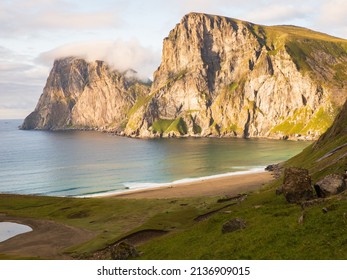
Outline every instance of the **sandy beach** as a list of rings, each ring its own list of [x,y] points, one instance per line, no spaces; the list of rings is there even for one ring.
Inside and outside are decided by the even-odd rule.
[[[256,173],[240,175],[233,175],[217,178],[205,179],[200,181],[177,184],[169,186],[144,189],[130,191],[123,193],[111,195],[114,197],[123,198],[140,199],[144,198],[153,199],[178,198],[187,197],[210,196],[229,196],[252,191],[259,189],[265,184],[271,181],[273,178],[272,173],[263,171]]]

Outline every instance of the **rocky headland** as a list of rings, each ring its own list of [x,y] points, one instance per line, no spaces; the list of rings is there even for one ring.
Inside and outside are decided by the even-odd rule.
[[[153,83],[143,82],[135,78],[131,70],[124,72],[113,70],[103,61],[88,62],[80,58],[69,57],[56,60],[35,110],[24,121],[21,129],[44,129],[49,130],[88,129],[108,131],[133,137],[174,137],[191,136],[204,137],[208,136],[223,137],[231,136],[242,137],[262,137],[286,139],[317,139],[331,124],[346,99],[347,75],[347,41],[303,28],[291,26],[264,26],[224,17],[197,13],[190,13],[182,19],[164,40],[161,64],[155,73]]]

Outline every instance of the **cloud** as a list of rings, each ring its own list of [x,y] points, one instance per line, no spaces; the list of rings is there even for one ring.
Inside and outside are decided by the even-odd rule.
[[[86,1],[78,1],[74,2],[63,0],[54,0],[50,1],[44,0],[15,0],[11,1],[0,1],[0,35],[5,36],[13,36],[14,34],[26,36],[36,34],[43,31],[58,30],[93,30],[103,28],[112,28],[121,25],[122,21],[117,11],[113,9],[87,9],[88,5],[83,5]]]
[[[18,83],[14,83],[0,82],[0,119],[19,119],[23,118],[33,111],[34,108],[39,97],[42,92],[42,85],[33,85],[29,83],[24,83],[22,84]]]
[[[320,11],[319,16],[315,22],[316,26],[321,26],[324,31],[328,33],[333,34],[340,37],[347,38],[347,6],[345,0],[332,0],[330,1],[324,1],[320,7]]]
[[[151,78],[154,71],[160,64],[160,52],[147,47],[143,47],[137,40],[123,41],[125,40],[117,40],[113,41],[101,41],[83,42],[67,44],[39,55],[38,61],[46,65],[51,65],[55,59],[71,56],[81,57],[89,61],[102,60],[108,63],[111,67],[120,71],[124,71],[130,69],[137,71],[139,77],[144,79]]]
[[[0,46],[0,119],[7,118],[23,118],[35,108],[35,105],[42,91],[43,86],[48,74],[49,70],[47,67],[36,65],[30,60],[30,58],[3,47]]]
[[[295,22],[293,20],[301,19],[307,17],[307,8],[300,6],[273,4],[275,5],[270,5],[253,10],[246,15],[246,19],[258,23],[267,23],[265,24],[276,23],[283,24],[289,21]]]
[[[323,3],[320,9],[320,15],[319,20],[322,24],[331,25],[341,25],[346,26],[347,24],[347,8],[346,1],[344,0],[332,0]]]

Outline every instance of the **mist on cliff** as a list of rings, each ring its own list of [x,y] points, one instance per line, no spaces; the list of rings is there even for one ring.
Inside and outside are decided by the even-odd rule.
[[[79,42],[64,45],[40,54],[37,61],[51,67],[55,59],[73,56],[85,59],[89,61],[101,60],[106,62],[115,70],[121,71],[132,70],[137,71],[136,76],[141,79],[145,80],[150,79],[152,80],[153,73],[160,63],[160,51],[147,47],[142,46],[137,40],[123,41],[125,40],[116,40],[114,41]]]

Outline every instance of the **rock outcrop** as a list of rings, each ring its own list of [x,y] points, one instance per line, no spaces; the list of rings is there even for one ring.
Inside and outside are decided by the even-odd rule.
[[[27,117],[22,125],[22,129],[40,129],[49,130],[72,129],[94,129],[116,131],[123,131],[128,112],[140,96],[148,95],[149,90],[149,86],[127,75],[127,73],[122,73],[112,70],[106,63],[101,61],[89,62],[78,58],[70,57],[68,58],[56,60],[48,78],[45,87],[34,112]]]
[[[315,139],[329,127],[346,98],[347,76],[347,41],[302,28],[290,26],[279,26],[267,27],[224,17],[194,13],[190,13],[183,18],[164,40],[161,66],[154,74],[154,80],[150,90],[138,81],[126,78],[126,75],[110,70],[105,63],[100,62],[88,63],[79,59],[65,59],[56,61],[43,93],[35,110],[24,122],[22,128],[27,129],[49,129],[88,128],[108,130],[135,137],[220,136],[288,138]]]

